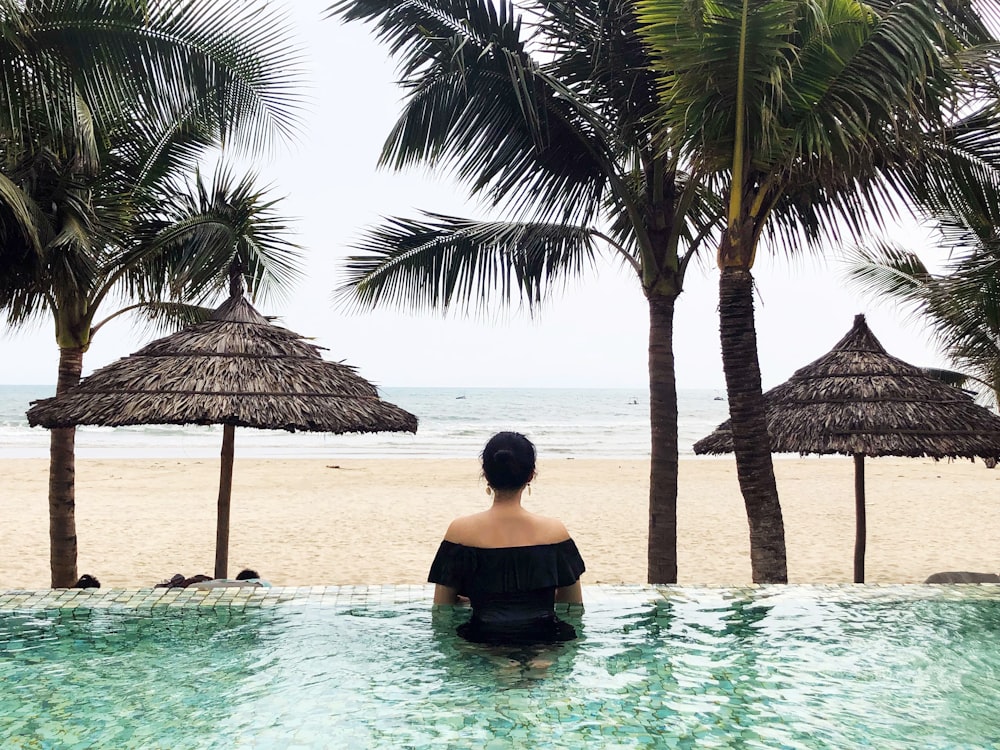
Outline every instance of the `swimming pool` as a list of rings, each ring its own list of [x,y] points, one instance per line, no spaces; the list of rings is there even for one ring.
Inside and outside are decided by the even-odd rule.
[[[84,590],[0,593],[0,747],[7,748],[486,748],[832,748],[1000,749],[1000,586],[795,586],[740,589],[632,586],[586,586],[587,608],[561,614],[577,626],[580,640],[545,650],[483,648],[457,640],[452,629],[468,612],[429,611],[430,588],[421,586],[119,591]]]

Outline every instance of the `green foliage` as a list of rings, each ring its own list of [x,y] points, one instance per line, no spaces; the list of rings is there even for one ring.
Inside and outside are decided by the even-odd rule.
[[[865,4],[856,0],[641,0],[637,5],[643,33],[653,48],[664,105],[660,114],[660,130],[681,149],[697,174],[728,175],[734,189],[722,182],[730,200],[730,226],[750,220],[757,238],[767,229],[786,247],[795,247],[799,231],[810,241],[839,238],[843,227],[860,237],[930,181],[951,181],[953,164],[948,163],[943,137],[981,93],[982,72],[992,61],[990,31],[967,2],[876,0]]]
[[[239,183],[220,173],[210,195],[195,173],[197,162],[217,147],[258,151],[295,133],[299,104],[295,92],[297,51],[287,37],[287,26],[276,8],[260,1],[235,4],[214,0],[168,0],[152,3],[123,0],[40,0],[28,3],[4,0],[0,1],[0,84],[6,105],[0,113],[0,259],[0,308],[13,326],[46,314],[54,317],[59,345],[86,346],[99,307],[109,296],[153,304],[162,297],[204,299],[210,282],[220,284],[236,254],[252,292],[291,281],[293,245],[280,237],[285,226],[274,216],[274,205],[247,179]],[[181,196],[195,178],[195,195]],[[228,255],[219,247],[222,239],[229,241]]]
[[[752,266],[763,238],[775,242],[791,253],[805,243],[817,248],[825,238],[838,241],[844,228],[857,237],[864,236],[898,205],[931,201],[941,192],[958,201],[977,187],[950,188],[955,181],[980,176],[975,157],[942,139],[981,94],[982,81],[990,79],[992,38],[968,0],[696,0],[636,0],[640,31],[651,47],[662,103],[654,133],[681,155],[695,178],[715,185],[728,204],[726,227],[719,244],[721,341],[738,475],[750,519],[754,581],[787,580],[782,519],[774,480],[753,318]],[[987,74],[966,69],[984,63]]]
[[[477,222],[444,215],[426,214],[423,220],[396,219],[371,230],[358,248],[366,254],[349,259],[345,285],[358,305],[373,307],[380,304],[446,309],[452,304],[465,308],[480,304],[484,310],[495,302],[518,298],[532,308],[541,302],[549,285],[568,270],[579,274],[592,263],[596,233],[585,227],[527,222]]]
[[[289,137],[295,132],[299,51],[287,43],[289,27],[279,9],[264,1],[233,3],[226,0],[38,0],[1,0],[0,5],[0,88],[0,100],[7,103],[0,111],[0,133],[18,133],[20,142],[29,148],[41,134],[57,133],[59,147],[77,149],[91,159],[122,114],[141,102],[145,114],[167,120],[186,110],[195,119],[216,122],[224,141],[256,151],[270,144],[274,136]]]
[[[718,224],[718,204],[678,171],[675,157],[650,136],[659,101],[646,50],[636,34],[631,2],[523,3],[449,0],[389,2],[342,0],[330,8],[331,15],[349,21],[367,21],[397,60],[405,96],[401,115],[388,136],[381,163],[399,169],[418,163],[449,170],[505,220],[476,221],[433,215],[417,220],[393,218],[367,234],[349,263],[347,281],[337,290],[340,297],[365,306],[387,301],[398,305],[479,308],[516,300],[534,307],[559,281],[586,271],[596,250],[608,248],[639,274],[648,294],[678,295],[686,266],[701,240]]]
[[[298,278],[296,245],[288,240],[290,228],[278,210],[278,202],[256,187],[254,175],[246,175],[237,181],[224,167],[219,167],[210,186],[197,171],[193,180],[171,180],[153,210],[144,216],[135,233],[137,241],[134,251],[126,258],[127,278],[134,295],[150,299],[168,298],[184,300],[209,301],[235,277],[242,279],[252,300],[262,294],[281,293]]]
[[[849,254],[849,277],[855,285],[884,302],[893,302],[909,310],[911,317],[926,324],[942,349],[964,376],[984,386],[994,403],[1000,403],[1000,259],[995,232],[985,236],[969,230],[962,232],[953,227],[942,232],[942,240],[954,251],[943,274],[932,273],[916,254],[890,243],[881,243],[871,248],[857,248]]]

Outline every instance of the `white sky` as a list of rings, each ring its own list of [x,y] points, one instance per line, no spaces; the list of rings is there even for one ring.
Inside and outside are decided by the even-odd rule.
[[[349,315],[334,307],[331,291],[338,285],[341,258],[351,253],[350,244],[382,216],[414,216],[418,209],[486,217],[463,202],[464,189],[440,176],[377,171],[375,166],[382,143],[399,112],[400,90],[395,87],[393,64],[365,27],[320,19],[328,0],[295,0],[293,14],[309,59],[312,103],[300,144],[256,165],[265,183],[273,183],[286,215],[296,218],[296,241],[305,248],[305,277],[286,301],[258,304],[261,313],[280,316],[279,323],[327,347],[326,357],[356,366],[361,374],[380,386],[646,387],[648,312],[637,279],[609,262],[550,301],[534,320],[516,310],[496,320],[390,310]],[[833,260],[773,258],[761,253],[754,271],[758,286],[756,321],[764,389],[786,380],[795,370],[828,351],[851,327],[855,313],[866,313],[870,327],[890,353],[919,366],[943,366],[946,360],[932,347],[924,330],[889,305],[866,301],[841,282],[843,268]],[[717,317],[717,274],[712,257],[710,262],[691,268],[675,317],[675,356],[679,388],[723,388]],[[0,328],[0,384],[54,384],[59,356],[49,322],[16,332]],[[101,330],[84,359],[84,374],[138,348],[153,337],[123,319]],[[929,260],[925,233],[909,226],[894,237]]]

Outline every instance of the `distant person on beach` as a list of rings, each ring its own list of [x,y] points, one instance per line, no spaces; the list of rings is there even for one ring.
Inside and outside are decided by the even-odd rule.
[[[83,574],[74,585],[73,588],[85,589],[90,588],[100,588],[100,581],[93,576],[88,574]]]
[[[455,519],[450,525],[432,563],[428,580],[435,584],[434,604],[458,604],[461,596],[470,599],[472,618],[458,628],[459,636],[477,643],[520,644],[566,641],[577,637],[573,626],[555,617],[554,602],[583,603],[579,578],[586,568],[577,547],[561,521],[527,512],[521,505],[522,494],[535,475],[536,453],[533,443],[517,432],[499,432],[488,441],[481,455],[483,472],[493,503],[488,510]]]

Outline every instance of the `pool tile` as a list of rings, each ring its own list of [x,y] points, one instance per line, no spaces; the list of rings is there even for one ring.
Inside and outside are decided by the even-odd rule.
[[[383,607],[432,601],[434,587],[429,584],[403,585],[382,585],[356,585],[258,588],[240,587],[209,589],[154,588],[134,589],[74,589],[8,590],[0,591],[0,611],[13,611],[127,608],[131,609],[166,608],[175,609],[213,607],[241,610],[266,606],[331,606],[342,609],[361,607]],[[907,601],[935,599],[942,600],[1000,599],[1000,584],[903,585],[814,585],[802,584],[743,587],[738,588],[662,586],[642,584],[596,584],[584,586],[585,605],[558,604],[556,609],[561,613],[583,612],[589,607],[601,607],[625,600],[680,604],[706,591],[717,591],[723,602],[750,597],[758,605],[771,605],[793,600],[804,590],[822,595],[825,591],[834,598],[848,591],[855,600],[876,600],[891,596]]]

